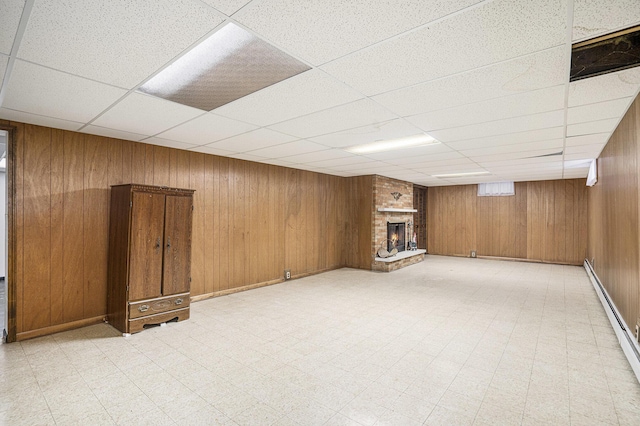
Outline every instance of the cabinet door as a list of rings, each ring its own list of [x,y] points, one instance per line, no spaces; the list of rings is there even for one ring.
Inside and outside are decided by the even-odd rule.
[[[134,192],[132,207],[129,284],[129,300],[136,300],[161,296],[162,287],[163,239],[164,210],[165,196],[161,194]]]
[[[165,252],[164,263],[163,288],[162,292],[165,295],[188,292],[190,288],[191,239],[192,221],[192,198],[184,196],[175,196],[167,195],[165,206],[165,227],[164,231],[165,237],[164,248]]]

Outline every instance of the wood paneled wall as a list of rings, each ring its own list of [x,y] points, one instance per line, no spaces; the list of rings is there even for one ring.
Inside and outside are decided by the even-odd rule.
[[[640,178],[640,100],[636,99],[611,137],[598,159],[598,181],[596,185],[588,189],[589,208],[588,213],[589,240],[587,258],[591,261],[596,273],[629,327],[633,330],[640,316],[640,233],[639,226]]]
[[[14,278],[17,286],[17,333],[21,333],[103,316],[106,311],[106,292],[110,184],[135,183],[195,189],[192,250],[192,295],[205,295],[282,279],[284,269],[290,269],[293,277],[343,266],[343,238],[345,234],[346,179],[339,177],[150,145],[18,123],[3,122],[16,127],[16,216],[17,265]]]
[[[428,188],[427,218],[428,228],[428,253],[435,254],[469,256],[471,250],[476,250],[478,256],[490,256],[525,259],[556,263],[582,264],[586,253],[587,217],[586,187],[584,179],[520,182],[515,184],[515,196],[497,197],[477,197],[477,185],[471,185]]]
[[[344,243],[345,245],[345,266],[354,268],[367,269],[371,269],[372,257],[373,231],[374,201],[373,200],[373,187],[374,175],[352,177],[347,180],[346,196],[347,202],[347,223]]]

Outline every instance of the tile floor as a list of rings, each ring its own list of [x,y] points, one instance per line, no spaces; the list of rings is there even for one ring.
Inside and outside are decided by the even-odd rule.
[[[424,262],[389,274],[344,269],[193,304],[191,320],[151,329],[124,339],[108,325],[100,325],[0,347],[0,421],[4,424],[98,425],[102,424],[161,425],[437,425],[640,424],[640,387],[618,345],[603,310],[582,267],[428,256]]]

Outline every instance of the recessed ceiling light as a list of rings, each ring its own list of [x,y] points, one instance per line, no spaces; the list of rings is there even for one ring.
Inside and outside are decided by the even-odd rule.
[[[140,92],[204,110],[209,111],[271,85],[308,70],[310,67],[236,25],[229,23],[159,73],[139,88]]]
[[[426,134],[420,134],[407,137],[379,141],[347,148],[344,150],[356,154],[361,154],[374,153],[395,150],[412,147],[435,144],[440,142]]]
[[[487,175],[491,173],[487,171],[483,171],[481,172],[472,172],[460,173],[444,174],[432,175],[432,177],[441,178],[454,178],[461,177],[476,176]]]

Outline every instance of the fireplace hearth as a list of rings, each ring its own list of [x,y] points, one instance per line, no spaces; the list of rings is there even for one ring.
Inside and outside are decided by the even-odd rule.
[[[405,240],[405,223],[393,223],[387,222],[387,249],[390,253],[394,248],[400,252],[405,250],[406,243]]]

